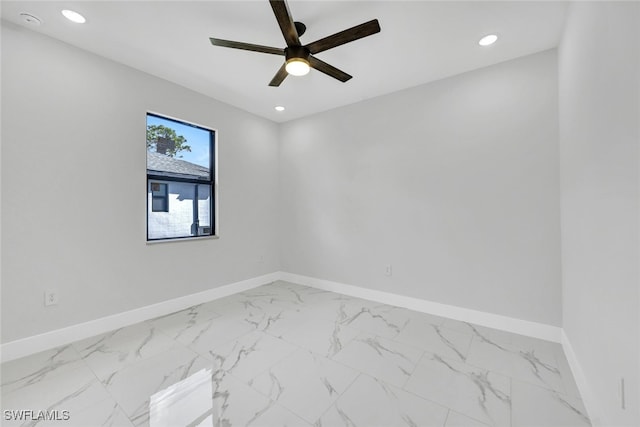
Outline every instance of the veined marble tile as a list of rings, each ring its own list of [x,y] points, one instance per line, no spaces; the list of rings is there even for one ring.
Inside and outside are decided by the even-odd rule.
[[[271,288],[284,289],[301,294],[301,299],[306,302],[306,300],[313,302],[320,301],[326,299],[333,299],[337,296],[352,298],[348,296],[325,290],[282,280],[279,280],[264,286],[267,288]]]
[[[561,394],[551,390],[516,380],[512,380],[512,423],[513,427],[528,426],[561,426],[565,427],[574,426],[587,426],[591,425],[582,402],[579,398]]]
[[[227,316],[242,316],[246,310],[262,310],[265,308],[273,305],[268,297],[251,296],[242,293],[238,293],[203,304],[203,308],[217,314],[222,317]]]
[[[46,351],[1,364],[2,393],[4,394],[36,383],[45,379],[59,375],[63,375],[85,366],[81,359],[80,354],[70,345],[69,345]]]
[[[362,374],[356,380],[338,400],[313,426],[318,427],[360,427],[443,426],[447,415],[448,409],[435,403],[406,392],[382,381]]]
[[[214,312],[225,315],[240,315],[244,312],[250,312],[254,315],[260,311],[290,310],[308,313],[313,312],[313,316],[328,316],[328,319],[333,319],[333,313],[340,303],[358,301],[370,304],[370,302],[356,299],[342,295],[284,282],[275,282],[273,283],[206,304]]]
[[[207,308],[217,313],[222,314],[236,313],[240,307],[243,310],[251,309],[258,310],[274,306],[284,309],[289,309],[304,306],[308,294],[298,287],[288,286],[284,286],[273,283],[232,295],[222,299],[206,304]]]
[[[213,425],[217,427],[254,426],[310,427],[307,423],[280,405],[247,385],[230,374],[219,371],[213,376],[213,401],[214,409],[218,414]]]
[[[369,375],[399,387],[403,386],[413,371],[422,354],[422,350],[415,347],[369,334],[363,333],[348,344],[334,356],[333,360],[337,361]]]
[[[308,307],[301,304],[288,307],[286,305],[270,302],[269,297],[249,296],[238,294],[223,304],[217,301],[215,302],[221,304],[215,307],[210,307],[226,321],[234,321],[244,323],[252,330],[259,330],[264,331],[276,337],[288,330],[297,326],[311,316],[312,312]]]
[[[290,317],[298,313],[304,318],[317,302],[315,294],[310,294],[304,290],[309,288],[284,282],[275,282],[283,285],[269,284],[205,304],[207,309],[224,316],[242,320],[254,324],[255,329],[262,330],[269,327],[273,328],[276,317]],[[259,320],[264,317],[264,322]]]
[[[581,398],[580,393],[571,369],[569,365],[568,361],[564,353],[556,355],[557,366],[560,372],[560,374],[563,380],[563,384],[565,393],[569,395],[574,397]]]
[[[333,299],[337,295],[341,295],[333,292],[328,291],[308,286],[296,284],[291,282],[283,281],[277,281],[273,283],[272,282],[272,286],[276,286],[294,290],[302,295],[302,300],[320,301],[326,299]]]
[[[294,414],[277,404],[272,402],[271,406],[255,414],[257,420],[248,425],[252,426],[269,427],[273,426],[292,427],[313,427]]]
[[[318,354],[331,358],[341,350],[351,341],[362,332],[358,330],[347,326],[342,325],[338,322],[322,319],[311,319],[302,323],[296,328],[290,330],[279,336],[286,341]]]
[[[169,349],[175,343],[169,337],[161,333],[149,322],[144,322],[128,327],[119,329],[90,338],[78,341],[73,344],[89,367],[93,370],[100,380],[104,380],[117,371],[131,364],[153,356]]]
[[[149,421],[150,398],[157,393],[167,389],[190,376],[203,369],[212,368],[211,362],[203,358],[192,351],[180,345],[176,345],[169,350],[134,364],[128,366],[114,373],[104,380],[104,385],[135,425],[147,425]]]
[[[284,284],[284,282],[276,282],[240,293],[251,298],[256,298],[268,300],[270,304],[280,305],[286,307],[299,306],[305,304],[308,294],[305,287],[297,286],[290,284]]]
[[[445,359],[435,354],[425,353],[403,389],[450,408],[457,412],[490,425],[501,426],[510,426],[511,410],[510,383],[509,378],[486,370],[470,366],[452,359]]]
[[[447,319],[445,318],[440,325],[449,329],[465,333],[473,333],[473,327],[477,327],[477,325],[470,324],[470,323],[457,320],[453,319]]]
[[[446,420],[445,427],[487,427],[487,424],[482,423],[479,421],[468,417],[451,410],[450,410]]]
[[[431,323],[427,319],[420,317],[412,318],[409,322],[393,340],[413,345],[446,358],[452,358],[462,361],[466,360],[469,348],[472,338],[472,334],[461,332]]]
[[[370,309],[382,305],[379,303],[358,298],[341,295],[341,296],[321,302],[321,306],[331,313],[330,320],[341,322],[345,322],[357,320],[355,316],[363,310],[363,308]]]
[[[319,291],[317,294],[308,294],[314,297],[309,297],[305,295],[306,299],[303,304],[293,307],[287,307],[287,310],[294,310],[304,314],[304,320],[309,321],[325,320],[332,322],[345,322],[357,320],[360,316],[356,316],[359,312],[367,310],[380,304],[374,302],[329,292]]]
[[[410,321],[415,321],[420,324],[424,324],[427,323],[439,326],[444,326],[444,323],[449,319],[428,313],[410,310]],[[458,329],[448,327],[448,329],[456,330]],[[464,330],[458,332],[470,332],[465,330]]]
[[[90,369],[83,363],[75,365],[73,370],[65,372],[63,374],[47,377],[15,390],[2,393],[2,410],[68,411],[71,417],[90,406],[110,398],[106,390]],[[41,425],[41,422],[16,422],[3,420],[3,425],[21,425],[30,426]],[[63,422],[58,420],[58,424]]]
[[[250,325],[256,330],[265,332],[277,337],[289,330],[295,328],[313,316],[313,311],[305,306],[297,306],[288,308],[275,304],[262,306],[259,308],[250,307],[241,312],[230,313],[224,316],[230,318],[234,318]]]
[[[167,315],[155,318],[148,322],[156,328],[156,329],[172,338],[172,339],[177,340],[184,336],[192,337],[196,336],[209,326],[219,315],[206,309],[204,305],[201,304]]]
[[[299,285],[282,281],[274,282],[273,286],[281,286],[295,290],[300,296],[304,307],[308,309],[315,308],[320,308],[325,312],[330,312],[335,311],[341,303],[350,303],[364,305],[380,305],[378,303],[337,293],[311,287]],[[332,317],[330,320],[334,320]]]
[[[482,326],[466,323],[467,328],[470,329],[474,336],[484,341],[491,342],[515,351],[530,352],[532,351],[538,354],[544,355],[546,358],[553,359],[555,355],[564,353],[561,344],[499,330]]]
[[[175,340],[187,346],[205,357],[210,357],[210,351],[218,347],[234,341],[239,337],[255,330],[254,326],[237,318],[236,316],[222,316],[202,323],[181,334],[182,335]]]
[[[71,418],[64,426],[143,426],[160,425],[270,426],[424,426],[545,425],[589,425],[562,347],[558,344],[281,281],[46,352],[2,364],[2,409],[69,410]],[[12,426],[22,422],[4,421],[3,425]],[[44,422],[24,424],[46,426]],[[49,425],[63,425],[60,420]]]
[[[243,381],[248,382],[252,379],[272,366],[285,357],[297,350],[297,347],[282,340],[260,331],[255,331],[242,336],[235,341],[221,346],[217,347],[210,351],[210,357],[223,372],[230,373]]]
[[[359,374],[357,371],[306,350],[301,349],[285,358],[258,376],[249,383],[252,387],[276,401],[311,424],[316,421],[345,390]]]
[[[369,304],[365,305],[359,304],[347,303],[342,305],[343,314],[339,320],[342,325],[348,326],[385,338],[395,338],[409,321],[412,312],[406,309],[382,304],[375,305]]]
[[[97,403],[81,411],[71,413],[69,420],[63,423],[59,421],[51,423],[51,427],[85,427],[89,426],[112,427],[133,427],[133,425],[116,402],[111,398]],[[47,424],[38,424],[38,427],[42,427],[47,426]]]
[[[313,288],[307,288],[311,290],[306,293],[303,292],[305,300],[304,304],[299,307],[305,310],[305,312],[312,313],[314,318],[320,318],[324,320],[335,321],[344,321],[349,317],[358,313],[364,307],[370,308],[380,305],[379,303],[362,299],[335,293],[315,290],[317,293],[312,293]]]
[[[520,380],[543,386],[561,393],[565,393],[563,376],[557,365],[557,361],[554,352],[545,346],[538,349],[522,349],[522,344],[518,346],[502,342],[494,341],[477,331],[473,338],[467,359],[468,364],[491,370]]]
[[[508,346],[515,349],[528,350],[534,349],[546,351],[553,348],[554,352],[558,344],[501,330],[500,330],[453,319],[444,319],[442,326],[456,331],[484,337],[493,342]]]

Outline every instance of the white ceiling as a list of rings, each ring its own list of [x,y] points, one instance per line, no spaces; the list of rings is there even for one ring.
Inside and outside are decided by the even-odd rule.
[[[268,83],[281,65],[284,58],[279,56],[211,46],[209,36],[277,47],[286,46],[268,1],[224,1],[2,1],[0,16],[5,19],[156,76],[163,78],[227,103],[275,121],[282,122],[400,90],[557,46],[562,34],[567,6],[567,2],[486,1],[289,1],[289,8],[293,18],[306,24],[307,31],[300,41],[304,44],[375,18],[380,21],[381,33],[317,54],[318,58],[354,76],[349,82],[342,83],[314,70],[305,77],[289,76],[279,88],[269,87]],[[84,25],[70,23],[59,13],[64,8],[76,10],[88,19]],[[482,48],[477,43],[480,37],[494,32],[501,37],[495,45]],[[37,28],[21,22],[20,12],[32,13],[43,21]],[[274,111],[276,105],[286,106],[285,112]]]

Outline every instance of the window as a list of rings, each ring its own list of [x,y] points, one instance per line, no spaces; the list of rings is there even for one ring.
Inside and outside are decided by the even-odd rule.
[[[152,198],[152,212],[168,212],[168,198],[167,189],[168,185],[163,183],[151,182],[150,184],[151,188]]]
[[[216,132],[200,126],[148,113],[147,118],[146,144],[147,150],[147,241],[174,239],[215,235],[215,187],[214,176]]]

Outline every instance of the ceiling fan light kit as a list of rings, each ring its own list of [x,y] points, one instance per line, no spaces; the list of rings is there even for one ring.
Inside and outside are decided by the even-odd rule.
[[[214,38],[210,38],[211,43],[216,46],[232,48],[285,56],[285,62],[268,85],[278,87],[289,74],[296,76],[304,76],[313,68],[342,82],[348,81],[352,76],[322,61],[313,55],[359,39],[380,32],[379,21],[375,19],[308,44],[302,45],[299,38],[306,32],[306,26],[300,22],[294,22],[289,11],[286,1],[282,0],[270,0],[270,4],[285,40],[287,47],[283,49],[241,42],[232,41]]]
[[[302,76],[308,74],[310,70],[310,66],[309,59],[310,53],[308,49],[302,46],[298,47],[291,47],[285,48],[285,59],[286,57],[285,68],[287,73],[296,76]]]
[[[309,73],[310,69],[310,64],[306,59],[300,58],[291,58],[293,59],[287,60],[285,68],[288,74],[295,76],[303,76]]]

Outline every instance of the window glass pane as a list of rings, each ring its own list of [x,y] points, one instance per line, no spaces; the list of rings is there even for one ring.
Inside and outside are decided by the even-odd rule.
[[[214,131],[185,123],[148,114],[147,119],[147,156],[148,198],[147,228],[149,240],[214,235],[212,186],[213,182],[213,157]]]
[[[210,143],[211,131],[190,125],[152,115],[147,115],[147,170],[191,177],[197,179],[208,181],[211,175],[210,167],[211,163]]]
[[[167,195],[167,185],[165,184],[152,182],[150,185],[151,185],[151,190],[154,197],[157,196],[161,196],[163,197]]]
[[[155,239],[185,237],[197,235],[192,231],[194,222],[194,206],[195,188],[196,184],[179,182],[167,182],[168,194],[168,215],[164,213],[153,212],[149,214],[148,225],[149,239]]]
[[[164,212],[168,211],[167,208],[167,202],[166,198],[162,197],[163,198],[157,197],[153,197],[152,202],[152,211],[155,212]]]
[[[199,230],[198,235],[212,235],[211,226],[211,214],[210,209],[211,205],[210,201],[211,193],[211,186],[202,184],[198,186],[198,210]]]

